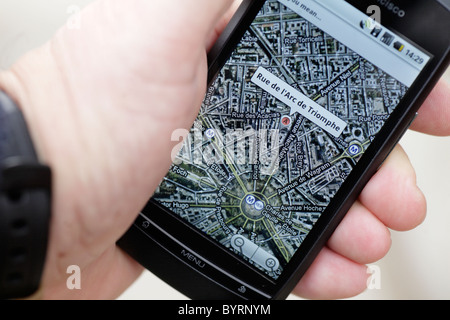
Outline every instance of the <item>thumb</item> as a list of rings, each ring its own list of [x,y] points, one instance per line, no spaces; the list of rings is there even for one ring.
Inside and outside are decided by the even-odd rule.
[[[419,111],[418,116],[411,127],[411,129],[431,135],[442,136],[446,136],[450,135],[450,108],[448,108],[450,99],[450,84],[444,77],[435,87]]]
[[[172,145],[170,134],[173,129],[186,126],[200,101],[203,87],[206,83],[206,50],[215,28],[234,0],[99,0],[86,7],[81,14],[81,27],[75,31],[64,26],[49,43],[23,57],[9,72],[0,74],[0,85],[15,98],[22,107],[42,158],[52,167],[54,174],[53,215],[49,250],[50,264],[57,268],[75,260],[79,266],[88,265],[124,233],[168,169]],[[171,121],[158,121],[156,116],[162,114]],[[192,75],[183,77],[195,81],[180,83],[183,74]]]
[[[154,16],[155,10],[160,13],[160,17],[152,22],[145,22],[152,24],[152,28],[165,29],[169,27],[172,30],[176,29],[178,33],[177,38],[181,38],[192,39],[192,35],[196,35],[196,39],[202,41],[207,48],[210,44],[212,39],[216,33],[217,25],[223,25],[224,18],[223,18],[232,5],[241,2],[232,0],[187,0],[175,1],[159,0],[149,1],[135,0],[134,2],[145,7],[145,10],[138,10],[145,15]],[[145,17],[141,17],[145,21]],[[119,0],[121,3],[123,0]]]
[[[224,17],[225,13],[229,10],[231,6],[236,1],[230,0],[182,0],[181,4],[177,4],[177,9],[181,11],[189,24],[184,27],[187,32],[191,27],[193,32],[197,31],[204,36],[205,46],[209,46],[214,33],[218,31],[216,27],[223,27]],[[168,2],[163,0],[161,1]],[[228,17],[224,18],[228,19]]]

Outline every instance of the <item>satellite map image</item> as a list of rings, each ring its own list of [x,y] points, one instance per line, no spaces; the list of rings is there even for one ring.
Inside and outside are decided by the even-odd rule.
[[[408,88],[278,1],[274,0],[266,3],[209,89],[197,119],[173,165],[154,195],[154,199],[175,214],[273,279],[277,279],[311,230],[371,142],[405,94]]]

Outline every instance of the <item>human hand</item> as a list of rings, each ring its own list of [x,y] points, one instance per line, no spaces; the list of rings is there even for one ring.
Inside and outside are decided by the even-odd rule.
[[[30,125],[39,153],[54,171],[53,215],[49,248],[42,288],[42,298],[114,298],[132,283],[143,269],[114,244],[128,228],[153,192],[171,164],[171,152],[175,143],[170,141],[174,129],[191,127],[204,95],[206,80],[206,53],[216,36],[211,30],[221,30],[222,18],[232,1],[186,0],[174,2],[159,0],[104,0],[96,2],[83,11],[81,30],[62,29],[48,44],[24,57],[10,71],[1,75],[0,83],[20,104]],[[425,210],[425,200],[415,185],[414,172],[401,149],[396,149],[367,187],[340,227],[297,288],[295,293],[312,298],[340,298],[356,294],[363,290],[368,276],[364,264],[377,260],[387,253],[390,242],[388,228],[407,230],[422,222]],[[82,268],[83,290],[69,291],[66,286],[67,267],[74,264]],[[403,201],[399,194],[411,200],[409,209],[401,207]],[[422,112],[421,117],[433,117],[434,111]],[[378,202],[381,193],[392,201]]]
[[[426,201],[416,184],[415,172],[407,156],[401,146],[397,146],[374,177],[368,183],[357,201],[350,210],[329,241],[327,246],[322,252],[296,288],[295,293],[302,296],[312,298],[325,298],[348,297],[356,295],[365,290],[368,276],[365,264],[376,262],[385,256],[390,248],[391,242],[389,229],[400,231],[407,231],[416,227],[424,220],[426,213]],[[412,130],[431,135],[450,136],[450,110],[447,105],[450,100],[450,85],[443,78],[434,89],[421,108],[417,117],[411,127]]]
[[[22,108],[41,157],[51,166],[54,174],[53,213],[48,253],[44,274],[42,292],[42,298],[114,298],[132,283],[143,270],[139,265],[116,247],[115,243],[130,226],[170,167],[172,150],[176,143],[171,141],[172,132],[179,128],[189,128],[193,122],[203,99],[207,80],[207,51],[216,39],[218,30],[222,29],[231,0],[190,0],[176,1],[154,0],[100,0],[93,3],[82,12],[80,29],[63,28],[49,43],[25,56],[7,72],[0,75],[1,86],[14,97]],[[80,265],[84,289],[71,291],[66,288],[67,268],[71,265]]]

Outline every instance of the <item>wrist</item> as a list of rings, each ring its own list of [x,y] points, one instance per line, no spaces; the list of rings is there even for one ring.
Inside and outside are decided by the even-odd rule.
[[[89,104],[93,94],[86,94],[86,90],[77,90],[78,86],[86,84],[78,78],[86,73],[72,71],[73,62],[64,63],[70,50],[56,50],[64,46],[53,41],[48,44],[28,54],[22,58],[9,70],[0,73],[0,89],[6,92],[20,107],[29,127],[30,133],[40,160],[51,168],[53,173],[52,196],[52,212],[47,259],[43,275],[42,290],[39,297],[70,296],[74,293],[66,289],[67,267],[74,264],[83,269],[87,267],[108,248],[104,244],[104,240],[114,229],[117,239],[124,233],[134,219],[134,215],[143,207],[144,203],[140,203],[132,189],[134,181],[114,155],[116,154],[108,142],[121,139],[122,132],[117,131],[114,125],[107,126],[108,114],[96,114],[95,103]],[[118,180],[118,173],[123,173],[131,191],[125,195],[132,199],[128,201],[115,201],[121,196],[123,185]],[[123,207],[128,203],[135,203],[136,209],[129,210]],[[119,222],[120,228],[119,232],[110,226]]]
[[[71,165],[63,160],[63,153],[71,153],[68,145],[58,144],[65,131],[58,129],[62,125],[57,121],[58,113],[63,111],[64,107],[68,105],[63,86],[58,78],[59,72],[53,60],[53,56],[49,50],[51,46],[47,45],[24,56],[8,70],[0,72],[0,89],[10,97],[21,111],[27,125],[30,136],[33,142],[34,148],[40,163],[44,163],[51,168],[53,174],[51,212],[59,212],[65,209],[60,190],[64,190],[63,181],[69,182],[66,168],[64,163]],[[49,238],[47,260],[44,266],[43,281],[48,278],[48,274],[64,276],[57,268],[47,268],[54,262],[55,250],[51,240],[53,236],[55,223],[59,218],[53,214],[51,227],[47,233]],[[43,297],[46,290],[42,288],[26,299],[37,299]],[[64,247],[59,243],[59,248]]]
[[[37,157],[35,148],[29,133],[29,128],[20,110],[10,96],[1,89],[0,94],[0,260],[0,298],[19,298],[34,294],[39,287],[47,250],[50,218],[51,172]]]
[[[54,68],[48,60],[52,60],[40,49],[32,52],[26,55],[8,70],[0,72],[0,89],[6,93],[16,102],[17,106],[22,112],[29,128],[39,159],[45,162],[52,161],[51,148],[48,137],[51,128],[52,112],[49,111],[56,105],[54,101],[61,99],[61,94],[56,81],[50,79],[55,76]],[[45,119],[48,119],[47,124]]]

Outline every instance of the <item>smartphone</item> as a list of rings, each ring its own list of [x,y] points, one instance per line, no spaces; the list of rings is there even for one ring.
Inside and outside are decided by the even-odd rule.
[[[188,297],[194,299],[285,299],[307,270],[369,180],[378,169],[413,121],[421,105],[449,64],[450,32],[450,11],[445,2],[434,0],[245,0],[209,55],[208,89],[197,119],[178,147],[170,170],[131,228],[117,244],[149,270]]]

